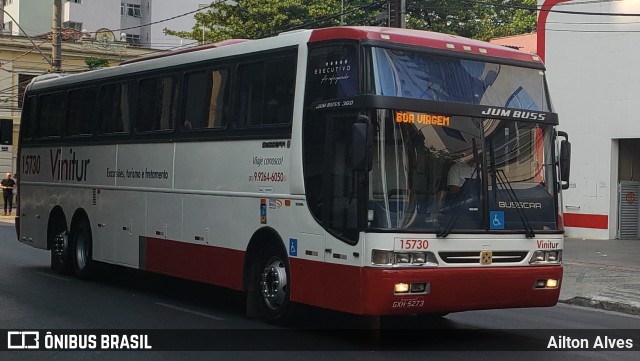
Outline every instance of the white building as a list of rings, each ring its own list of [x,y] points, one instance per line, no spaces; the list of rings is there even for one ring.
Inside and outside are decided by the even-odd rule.
[[[62,17],[63,27],[73,28],[91,33],[104,29],[111,30],[118,39],[122,33],[130,44],[149,48],[170,50],[179,46],[194,43],[177,37],[164,35],[164,28],[180,31],[191,31],[195,24],[194,13],[189,13],[210,4],[207,0],[86,0],[62,0]],[[53,0],[0,0],[4,2],[4,9],[9,16],[4,16],[4,32],[16,35],[23,35],[19,27],[30,36],[51,32],[52,26]]]
[[[566,231],[568,236],[605,239],[624,238],[639,239],[638,222],[639,216],[638,187],[640,183],[640,84],[640,69],[638,65],[640,36],[639,17],[608,15],[615,13],[640,14],[640,0],[623,0],[607,2],[579,0],[538,0],[538,5],[543,7],[538,19],[538,53],[546,62],[549,86],[554,107],[560,118],[560,129],[568,132],[572,146],[571,187],[563,193]],[[569,13],[552,12],[559,10]]]

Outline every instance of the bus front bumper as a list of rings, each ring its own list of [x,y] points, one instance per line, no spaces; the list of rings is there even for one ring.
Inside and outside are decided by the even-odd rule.
[[[558,300],[562,281],[563,267],[559,265],[519,266],[451,267],[427,268],[428,267],[391,268],[361,267],[309,261],[290,257],[291,275],[291,301],[355,314],[372,315],[393,315],[427,313],[444,313],[474,310],[508,308],[554,306]],[[396,284],[424,284],[424,290],[420,292],[400,294],[396,292]],[[536,288],[540,281],[551,279],[558,281],[555,288]]]
[[[559,264],[553,266],[448,268],[426,269],[384,269],[366,268],[363,274],[364,285],[362,298],[364,314],[383,315],[425,313],[444,313],[471,310],[506,308],[555,306],[559,298],[563,269]],[[419,291],[424,287],[424,291],[412,293],[396,293],[397,284],[405,284]],[[557,284],[555,288],[540,287],[542,282],[547,280],[556,280]]]

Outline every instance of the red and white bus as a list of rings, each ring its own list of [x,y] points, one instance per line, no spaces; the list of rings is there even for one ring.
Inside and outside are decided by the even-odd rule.
[[[268,39],[228,42],[215,46],[74,75],[48,75],[35,79],[26,90],[19,151],[19,241],[51,252],[52,269],[88,277],[97,261],[204,282],[247,292],[249,312],[276,323],[286,321],[296,303],[365,315],[436,314],[468,310],[556,305],[561,287],[563,234],[560,191],[568,177],[568,143],[559,141],[558,118],[551,108],[542,62],[535,55],[455,36],[413,30],[369,27],[341,27],[288,32]]]

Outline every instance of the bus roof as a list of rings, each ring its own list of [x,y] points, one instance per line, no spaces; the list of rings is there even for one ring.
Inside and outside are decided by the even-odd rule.
[[[86,81],[156,69],[162,69],[183,64],[209,60],[213,57],[222,57],[246,54],[253,52],[331,40],[349,39],[354,40],[369,40],[383,43],[411,45],[440,50],[447,52],[489,57],[527,63],[536,68],[543,68],[540,58],[536,55],[502,46],[452,35],[416,30],[381,27],[350,27],[346,26],[306,30],[299,30],[282,33],[274,37],[248,41],[244,39],[233,39],[213,44],[131,60],[114,67],[104,68],[94,71],[72,74],[65,74],[61,77],[44,76],[35,78],[29,86],[34,90],[71,83]]]
[[[338,39],[371,40],[400,44],[412,45],[437,49],[490,56],[507,59],[529,62],[541,63],[541,59],[537,55],[522,51],[482,41],[470,39],[458,36],[433,32],[400,28],[376,27],[333,27],[312,30],[309,42],[317,42]]]
[[[121,62],[120,65],[122,65],[144,61],[159,58],[198,51],[203,50],[241,43],[244,42],[249,41],[249,39],[230,39],[227,40],[211,44],[202,45],[170,52],[165,52],[131,59]]]

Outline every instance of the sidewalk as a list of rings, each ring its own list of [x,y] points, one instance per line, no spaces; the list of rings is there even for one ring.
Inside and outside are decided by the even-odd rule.
[[[563,282],[561,287],[560,302],[575,305],[640,315],[640,240],[599,240],[569,238],[565,239],[563,254],[564,266]],[[15,223],[15,216],[0,216],[0,222],[7,223]]]
[[[3,216],[1,212],[0,213],[0,222],[9,223],[15,223],[15,208],[10,216]]]
[[[640,240],[598,240],[567,238],[564,245],[563,255],[564,265],[564,275],[560,298],[560,302],[640,315]]]

